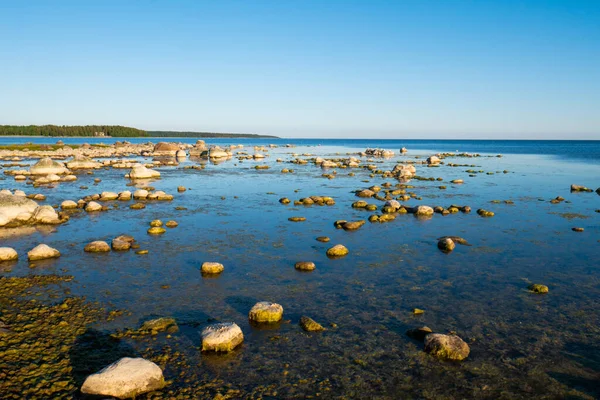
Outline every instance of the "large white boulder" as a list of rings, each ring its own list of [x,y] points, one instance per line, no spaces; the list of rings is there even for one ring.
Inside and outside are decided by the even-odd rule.
[[[70,169],[97,169],[102,167],[102,164],[82,155],[76,155],[71,160],[66,163],[66,166]]]
[[[9,247],[0,247],[0,262],[17,260],[18,256],[17,252],[13,249]]]
[[[93,395],[112,396],[121,399],[132,398],[144,393],[149,392],[163,388],[165,384],[163,373],[160,367],[152,362],[142,358],[129,358],[125,357],[98,372],[87,377],[81,388],[81,393]]]
[[[33,175],[42,175],[57,174],[55,175],[67,174],[69,173],[68,169],[61,163],[54,161],[49,157],[45,157],[32,166],[30,168],[29,172]]]
[[[147,168],[144,165],[138,164],[133,167],[128,175],[129,179],[139,179],[160,178],[160,172]]]
[[[33,249],[28,252],[28,259],[31,261],[47,259],[60,257],[60,253],[57,249],[52,248],[45,244],[40,244]]]
[[[0,227],[6,226],[14,222],[26,220],[27,221],[32,216],[38,206],[38,204],[32,200],[26,198],[22,196],[18,196],[2,193],[4,194],[0,194]],[[29,217],[25,218],[28,214]]]

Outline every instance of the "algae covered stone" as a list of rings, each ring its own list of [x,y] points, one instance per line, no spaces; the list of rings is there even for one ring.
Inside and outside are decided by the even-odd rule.
[[[443,359],[460,361],[468,357],[470,350],[469,346],[459,337],[455,335],[451,335],[432,333],[425,336],[425,351],[439,358]]]
[[[112,396],[122,399],[132,398],[144,393],[154,391],[164,387],[165,383],[162,371],[160,367],[152,362],[141,358],[129,358],[125,357],[98,372],[87,377],[81,388],[81,393],[92,395]]]
[[[535,293],[544,294],[549,292],[549,290],[547,286],[546,285],[538,284],[532,284],[528,286],[528,288],[529,290]]]
[[[271,323],[278,322],[282,319],[283,313],[283,307],[279,304],[270,302],[262,301],[264,302],[259,302],[254,305],[249,312],[249,320],[253,322],[260,323]]]
[[[163,318],[159,318],[146,321],[141,325],[140,331],[153,333],[165,331],[169,333],[174,333],[178,331],[178,327],[176,322],[174,318],[161,317]]]
[[[452,239],[448,237],[446,237],[438,241],[438,247],[441,251],[445,253],[449,253],[454,250],[456,245]]]
[[[328,257],[342,257],[346,256],[349,252],[349,251],[344,245],[338,244],[328,249],[326,253]]]
[[[302,316],[300,320],[300,326],[301,326],[303,330],[310,332],[311,331],[322,331],[326,329],[322,326],[322,325],[315,321],[311,318],[306,316]]]
[[[243,342],[244,337],[241,328],[236,324],[232,322],[226,322],[224,323],[219,323],[207,326],[201,331],[202,345],[202,351],[229,352],[233,350]]]

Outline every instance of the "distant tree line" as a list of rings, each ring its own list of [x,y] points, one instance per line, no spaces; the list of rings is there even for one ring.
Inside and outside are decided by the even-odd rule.
[[[204,132],[192,132],[170,131],[147,131],[148,135],[152,137],[180,137],[203,138],[278,138],[275,136],[261,135],[257,134],[241,133],[226,133]]]
[[[104,126],[94,125],[78,126],[36,125],[22,126],[0,125],[0,136],[7,136],[11,135],[18,136],[67,136],[96,137],[110,136],[111,137],[147,137],[148,133],[146,131],[124,126]]]

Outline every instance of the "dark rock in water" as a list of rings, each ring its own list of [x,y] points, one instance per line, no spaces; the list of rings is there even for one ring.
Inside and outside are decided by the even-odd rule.
[[[549,292],[549,290],[547,286],[539,284],[532,284],[528,286],[528,288],[529,290],[535,293],[544,294]]]
[[[306,331],[322,331],[326,329],[321,325],[312,319],[306,316],[302,316],[300,320],[300,326]]]
[[[488,211],[484,209],[478,209],[477,212],[477,214],[483,217],[491,217],[495,215],[494,212]]]
[[[580,227],[573,227],[572,230],[576,232],[583,232],[584,230],[584,228]]]
[[[578,192],[583,191],[588,192],[592,192],[593,190],[588,188],[584,186],[572,184],[570,188],[571,191],[574,192]]]
[[[406,332],[407,336],[408,336],[416,340],[423,342],[425,338],[425,336],[433,332],[432,331],[428,326],[423,326],[423,327],[411,329]]]
[[[290,200],[289,199],[284,197],[285,198],[282,198],[278,201],[282,204],[289,204],[290,202]]]
[[[454,250],[455,246],[454,242],[451,238],[447,237],[438,241],[438,247],[441,251],[445,253],[449,253]]]
[[[311,271],[315,269],[315,264],[314,262],[304,261],[302,262],[297,262],[295,265],[295,269],[302,271]]]
[[[470,350],[469,346],[459,337],[455,335],[448,335],[435,333],[431,333],[425,336],[425,351],[439,358],[443,359],[460,361],[468,357]]]

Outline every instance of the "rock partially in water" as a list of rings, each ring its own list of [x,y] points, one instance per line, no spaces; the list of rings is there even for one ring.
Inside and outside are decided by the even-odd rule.
[[[61,255],[59,251],[53,248],[52,248],[45,244],[40,244],[34,248],[27,253],[30,261],[40,260],[53,258],[57,258]]]
[[[548,293],[549,292],[549,288],[545,285],[539,284],[530,284],[528,287],[529,290],[535,293],[542,294]]]
[[[576,232],[584,232],[584,228],[582,227],[573,227],[572,230]]]
[[[570,188],[571,192],[593,192],[593,190],[581,185],[572,184]]]
[[[330,238],[326,236],[320,236],[315,239],[320,242],[324,242],[325,243],[330,241]]]
[[[469,346],[459,337],[455,335],[448,335],[435,333],[431,333],[426,335],[424,340],[425,344],[425,351],[439,358],[443,359],[460,361],[468,357],[470,350]]]
[[[316,267],[314,262],[304,261],[302,262],[297,262],[295,265],[295,269],[302,271],[313,271]]]
[[[264,302],[259,302],[254,305],[249,312],[249,321],[257,323],[273,323],[278,322],[282,319],[283,313],[283,307],[279,304],[270,302],[262,301]]]
[[[161,220],[157,219],[158,220],[154,220],[150,222],[150,226],[153,227],[159,227],[163,225],[163,222]]]
[[[492,217],[496,214],[494,212],[483,209],[478,209],[477,212],[477,214],[483,217]]]
[[[126,251],[130,249],[132,244],[133,243],[120,237],[117,238],[113,239],[111,243],[111,248],[116,251]]]
[[[62,222],[57,213],[52,206],[46,205],[42,206],[39,206],[35,211],[32,217],[34,223],[45,224],[59,224]]]
[[[148,229],[147,233],[153,235],[157,235],[164,234],[166,231],[166,229],[160,226],[155,226]]]
[[[61,208],[64,210],[72,209],[76,209],[77,207],[77,203],[71,200],[66,200],[61,203]]]
[[[314,331],[322,331],[326,329],[320,324],[315,321],[311,318],[306,316],[302,316],[300,320],[300,325],[302,329],[309,332]]]
[[[431,216],[435,213],[434,212],[433,208],[425,205],[419,205],[419,206],[412,208],[411,211],[413,213],[417,216]]]
[[[201,272],[202,274],[213,275],[219,274],[223,272],[224,268],[223,264],[215,262],[204,262],[201,267]]]
[[[84,251],[87,252],[109,252],[110,250],[110,246],[104,241],[94,241],[90,243],[89,243],[84,247]]]
[[[425,326],[423,326],[423,327],[411,329],[406,332],[407,335],[412,338],[419,341],[423,342],[426,336],[427,335],[433,332],[429,327]]]
[[[342,224],[342,228],[347,231],[350,231],[357,230],[363,226],[366,222],[365,220],[361,220],[357,221],[348,221]]]
[[[326,253],[328,257],[336,258],[338,257],[342,257],[346,256],[349,252],[349,251],[344,245],[338,244],[328,249]]]
[[[165,142],[159,142],[154,146],[153,153],[156,155],[168,155],[172,156],[176,155],[179,149],[180,149],[179,145],[175,143]]]
[[[166,386],[161,368],[152,362],[141,358],[129,358],[125,357],[98,372],[87,377],[81,388],[81,393],[92,395],[112,396],[122,399],[133,398],[142,394],[160,389]]]
[[[160,178],[160,172],[147,168],[144,165],[138,164],[132,168],[127,177],[131,179],[145,179]]]
[[[38,204],[32,200],[26,198],[22,196],[16,196],[9,193],[2,193],[0,196],[0,227],[16,225],[20,225],[29,221],[35,211],[38,207]]]
[[[242,343],[244,338],[243,333],[239,326],[232,322],[228,322],[224,323],[221,323],[210,325],[204,328],[201,333],[202,343],[202,351],[229,352],[233,350]]]
[[[9,261],[13,261],[18,259],[18,254],[13,248],[7,247],[0,247],[0,262]]]
[[[102,205],[94,201],[90,201],[90,202],[86,204],[85,209],[86,212],[95,212],[102,211]]]
[[[75,155],[71,160],[66,163],[66,166],[70,169],[74,170],[81,169],[95,169],[102,168],[102,164],[82,155]]]
[[[145,332],[154,334],[158,332],[163,332],[174,333],[178,331],[178,327],[175,319],[173,318],[161,317],[163,318],[159,318],[150,320],[144,322],[138,331]]]
[[[31,166],[29,171],[31,175],[45,175],[56,174],[54,175],[68,174],[69,170],[61,163],[54,161],[50,157],[46,157],[39,160],[35,165]]]
[[[178,223],[177,222],[173,220],[170,220],[166,222],[165,225],[166,226],[170,228],[173,228],[178,226]]]
[[[436,165],[440,163],[441,162],[440,158],[434,155],[429,157],[428,157],[426,161],[428,165]]]
[[[438,247],[441,251],[445,253],[449,253],[454,250],[455,246],[455,245],[454,241],[450,238],[446,237],[438,241]]]
[[[297,216],[293,217],[289,217],[288,220],[292,222],[301,222],[306,221],[306,217],[302,217]]]

